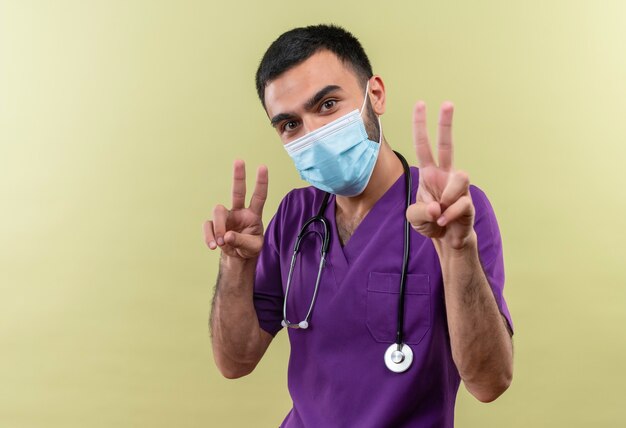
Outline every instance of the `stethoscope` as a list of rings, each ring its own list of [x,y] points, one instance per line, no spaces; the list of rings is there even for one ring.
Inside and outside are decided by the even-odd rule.
[[[299,329],[308,329],[309,321],[317,294],[323,268],[325,263],[330,241],[330,228],[328,220],[323,215],[331,194],[326,193],[317,214],[306,221],[299,232],[296,240],[288,274],[283,307],[283,319],[281,323],[283,327]],[[287,318],[286,310],[287,306],[287,298],[290,288],[293,271],[303,238],[312,233],[319,235],[322,239],[321,256],[314,291],[310,305],[304,320],[297,323],[291,323]],[[395,343],[388,347],[384,355],[384,362],[389,370],[399,373],[406,371],[410,366],[413,360],[413,353],[410,347],[403,342],[404,294],[408,266],[410,235],[410,226],[405,217],[404,226],[404,249],[398,306],[396,339]],[[400,153],[394,151],[403,165],[406,190],[406,201],[405,212],[411,203],[412,178],[407,161]],[[324,233],[308,229],[313,223],[320,223]]]

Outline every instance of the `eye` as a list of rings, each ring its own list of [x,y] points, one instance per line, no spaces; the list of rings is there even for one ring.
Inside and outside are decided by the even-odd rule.
[[[287,132],[292,131],[297,127],[298,123],[295,121],[288,121],[283,124],[281,128],[283,132]]]
[[[331,99],[324,101],[324,103],[322,105],[322,110],[329,110],[333,108],[336,105],[337,101],[333,99]]]

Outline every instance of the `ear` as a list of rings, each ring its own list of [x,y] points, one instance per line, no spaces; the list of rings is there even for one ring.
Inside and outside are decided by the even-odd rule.
[[[382,79],[379,75],[375,75],[370,79],[369,88],[369,93],[372,107],[375,113],[380,116],[385,113],[386,103],[386,96],[384,83]]]

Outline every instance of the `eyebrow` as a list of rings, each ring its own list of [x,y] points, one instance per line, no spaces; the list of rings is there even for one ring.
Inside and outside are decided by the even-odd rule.
[[[315,94],[308,100],[305,102],[304,107],[306,110],[310,110],[317,104],[326,96],[330,93],[342,89],[339,85],[328,85],[322,89]],[[280,122],[287,119],[291,119],[297,117],[293,114],[289,113],[280,113],[271,118],[271,125],[274,127]]]

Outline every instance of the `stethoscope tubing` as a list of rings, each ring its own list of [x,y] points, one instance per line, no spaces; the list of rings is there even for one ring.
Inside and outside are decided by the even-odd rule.
[[[404,224],[404,236],[403,259],[401,275],[400,294],[398,305],[396,344],[400,347],[403,342],[404,303],[406,280],[410,250],[410,226],[408,220],[405,219]],[[408,164],[405,158],[399,153],[394,151],[402,163],[404,171],[405,185],[407,190],[406,195],[406,202],[405,211],[410,206],[411,202],[412,178]]]
[[[283,319],[281,323],[284,327],[293,328],[300,328],[304,329],[308,328],[308,321],[311,315],[317,294],[322,272],[325,265],[326,258],[328,251],[330,239],[330,226],[328,221],[323,215],[327,205],[330,195],[329,193],[326,193],[319,210],[317,214],[305,222],[300,231],[297,237],[293,252],[288,275],[283,306]],[[308,227],[312,224],[318,222],[322,223],[323,227],[322,245],[320,249],[320,260],[313,296],[304,320],[297,323],[291,323],[287,318],[286,310],[287,306],[287,298],[289,291],[293,274],[293,270],[299,253],[302,240],[308,233],[318,233],[320,232],[307,231]]]
[[[326,193],[322,203],[316,215],[305,222],[300,231],[296,240],[288,274],[283,307],[283,319],[281,323],[284,327],[305,329],[309,328],[309,321],[317,295],[322,272],[327,256],[330,239],[330,228],[328,220],[323,215],[331,194]],[[323,227],[322,245],[320,251],[320,261],[312,300],[304,320],[297,323],[290,323],[287,318],[287,298],[290,288],[294,269],[302,240],[309,233],[320,233],[307,230],[310,225],[317,222],[322,223]],[[413,357],[412,349],[404,343],[404,318],[405,292],[410,250],[410,226],[408,221],[405,217],[404,226],[403,259],[398,303],[396,337],[395,344],[389,347],[384,356],[385,363],[392,372],[402,372],[407,370],[411,364]],[[405,158],[399,153],[395,151],[403,166],[406,190],[406,201],[405,212],[411,204],[412,186],[412,178],[409,166]]]

